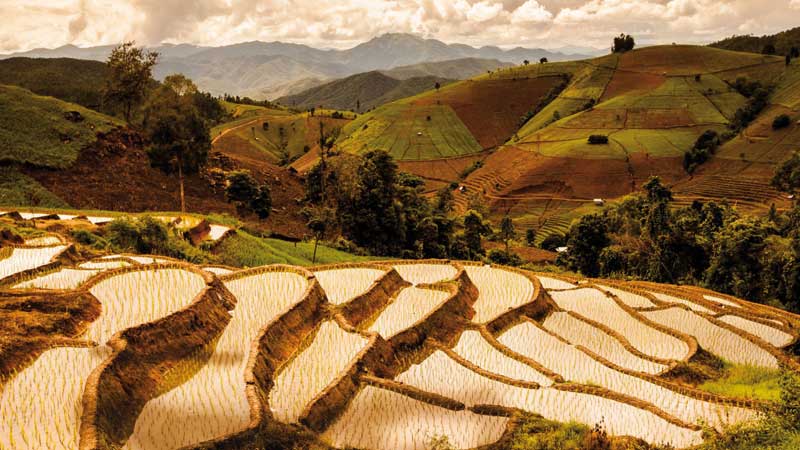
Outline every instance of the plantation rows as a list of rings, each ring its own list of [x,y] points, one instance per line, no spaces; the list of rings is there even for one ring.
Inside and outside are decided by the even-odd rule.
[[[456,448],[473,448],[506,440],[523,410],[560,422],[603,423],[608,432],[686,448],[702,441],[702,423],[719,429],[756,418],[760,402],[711,394],[671,382],[665,375],[703,350],[732,363],[770,369],[799,367],[782,349],[796,342],[800,318],[719,294],[692,288],[599,280],[576,280],[500,267],[445,261],[405,261],[323,266],[309,269],[280,265],[241,270],[227,267],[199,267],[161,257],[110,255],[89,261],[62,262],[71,245],[61,239],[37,241],[1,253],[0,299],[7,308],[19,303],[34,305],[77,294],[87,302],[83,316],[66,322],[83,324],[43,342],[12,336],[10,347],[33,348],[32,357],[13,359],[15,352],[1,352],[0,376],[0,449],[163,449],[294,445],[316,440],[338,448],[425,449],[431,436],[446,436]],[[34,307],[17,311],[31,321],[48,314],[68,314]]]

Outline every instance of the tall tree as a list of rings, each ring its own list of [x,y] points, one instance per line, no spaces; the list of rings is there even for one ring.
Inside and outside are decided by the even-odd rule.
[[[131,41],[122,44],[113,49],[107,61],[108,72],[104,94],[105,101],[122,105],[126,122],[130,122],[133,107],[142,103],[146,96],[148,86],[152,80],[152,69],[158,61],[158,53],[147,51],[137,46]]]
[[[570,269],[579,271],[583,274],[590,277],[596,277],[599,272],[599,265],[598,260],[603,249],[608,246],[611,242],[608,236],[608,228],[605,220],[600,214],[585,215],[577,222],[573,224],[568,233],[566,261]]]
[[[509,241],[515,238],[515,228],[512,220],[509,216],[505,216],[501,221],[501,225],[500,238],[504,241],[506,254],[510,253],[509,252]]]
[[[481,214],[473,210],[469,210],[464,217],[464,237],[469,254],[469,259],[476,259],[485,253],[482,246],[482,238],[491,232],[491,228],[488,222],[484,220]]]
[[[195,173],[206,163],[211,143],[208,127],[188,95],[180,96],[171,87],[163,86],[153,93],[145,111],[144,131],[150,143],[148,154],[152,165],[168,173],[177,172],[180,186],[180,203],[182,212],[186,211],[184,180],[184,174]]]

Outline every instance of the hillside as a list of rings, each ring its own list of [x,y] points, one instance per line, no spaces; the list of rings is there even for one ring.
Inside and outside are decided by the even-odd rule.
[[[595,209],[592,198],[613,199],[634,191],[653,174],[676,186],[680,198],[740,199],[748,208],[763,208],[764,202],[785,203],[768,182],[775,164],[787,156],[796,142],[791,130],[774,134],[769,125],[778,111],[796,114],[797,61],[787,68],[782,57],[733,52],[707,47],[674,45],[648,48],[581,61],[548,63],[507,68],[384,105],[345,126],[338,148],[355,154],[373,148],[387,148],[404,168],[427,178],[430,190],[459,179],[479,159],[483,165],[463,181],[467,192],[455,195],[458,208],[465,208],[471,196],[477,195],[487,200],[496,218],[507,213],[517,218],[519,228],[540,230],[539,240],[554,232],[564,232],[572,219]],[[746,138],[738,137],[721,149],[717,158],[728,158],[726,163],[709,162],[692,180],[691,188],[684,183],[690,178],[682,166],[683,156],[706,129],[725,134],[733,118],[749,100],[731,85],[740,77],[776,86],[771,107],[745,132]],[[752,144],[742,151],[735,143],[759,141],[764,148],[770,140],[777,143],[771,156],[748,156],[755,152],[766,153]],[[608,136],[608,144],[592,145],[587,142],[590,135]],[[722,173],[707,174],[718,163]],[[757,167],[757,158],[770,159]],[[744,178],[744,166],[752,173]]]
[[[40,95],[54,97],[64,101],[78,104],[91,109],[99,110],[102,102],[102,90],[104,86],[107,69],[104,63],[96,61],[62,58],[46,59],[16,58],[0,59],[0,84],[13,85],[22,87]]]
[[[518,63],[525,59],[536,61],[542,56],[554,61],[579,57],[540,49],[519,49],[505,50],[495,47],[476,48],[464,45],[451,44],[407,34],[398,33],[380,36],[347,50],[324,50],[297,44],[253,41],[218,47],[203,47],[185,44],[156,46],[150,49],[159,52],[160,60],[154,71],[158,79],[173,73],[180,72],[192,78],[201,90],[217,95],[228,94],[252,97],[258,99],[272,99],[295,93],[299,87],[309,88],[313,80],[331,80],[369,71],[390,69],[414,64],[472,58]],[[10,55],[0,55],[0,59],[16,57],[41,58],[73,58],[105,61],[113,46],[81,48],[68,45],[55,49],[38,49]]]
[[[755,53],[761,53],[766,46],[770,45],[774,46],[777,55],[785,55],[789,53],[792,48],[800,48],[800,27],[798,27],[772,35],[755,36],[751,35],[738,35],[710,44],[711,47],[735,51]]]
[[[22,88],[0,85],[0,141],[5,142],[0,151],[0,205],[15,206],[70,207],[85,209],[135,212],[144,211],[172,211],[180,209],[177,178],[151,167],[142,138],[138,133],[125,127],[121,121],[85,108],[50,97],[38,96]],[[304,233],[304,222],[296,209],[296,199],[302,195],[302,184],[285,169],[274,166],[260,157],[252,161],[220,160],[212,155],[212,167],[228,170],[248,168],[260,182],[271,181],[274,213],[266,222],[255,221],[253,217],[243,216],[244,221],[254,221],[254,227],[290,236],[298,236]],[[213,186],[213,179],[202,173],[186,177],[186,201],[191,212],[236,214],[236,208],[225,199],[223,186]],[[246,120],[251,120],[253,107],[242,108]],[[77,112],[81,115],[78,121],[68,120],[66,113],[71,117]]]
[[[385,75],[402,80],[420,77],[431,76],[455,80],[460,80],[483,74],[490,70],[514,66],[516,63],[505,62],[494,59],[466,58],[452,60],[431,62],[424,62],[412,65],[396,67],[392,69],[382,71]]]
[[[402,80],[388,76],[380,72],[374,71],[348,77],[315,87],[295,95],[279,98],[277,102],[294,108],[305,109],[323,107],[343,110],[364,111],[401,98],[412,96],[433,88],[438,81],[442,86],[453,81],[430,76],[415,77]]]

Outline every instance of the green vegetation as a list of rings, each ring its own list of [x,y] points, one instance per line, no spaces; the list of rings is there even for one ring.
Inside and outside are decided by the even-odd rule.
[[[799,189],[800,189],[800,152],[795,152],[787,159],[779,165],[772,180],[772,184],[778,189],[786,192],[793,193]]]
[[[63,169],[69,167],[77,158],[80,150],[96,141],[96,133],[109,131],[115,127],[123,125],[120,121],[77,105],[68,103],[49,97],[38,96],[22,88],[9,86],[0,86],[0,102],[3,106],[0,110],[0,142],[4,142],[0,150],[0,162],[25,163],[39,166]],[[79,115],[67,114],[76,111]]]
[[[258,215],[261,220],[266,219],[269,215],[271,211],[272,200],[269,185],[265,184],[259,186],[255,180],[248,171],[235,171],[227,174],[227,181],[226,196],[229,201],[236,203],[239,208],[252,211]]]
[[[717,48],[742,52],[759,53],[763,53],[765,49],[772,50],[771,54],[788,55],[792,55],[794,49],[800,48],[800,27],[778,33],[774,35],[755,36],[749,35],[735,36],[710,44],[710,46]]]
[[[729,428],[722,434],[711,432],[707,433],[707,439],[696,450],[746,450],[759,449],[782,450],[792,450],[800,448],[800,377],[796,374],[787,371],[781,375],[779,382],[780,391],[778,401],[774,406],[767,409],[762,420],[752,423],[746,423]]]
[[[0,166],[0,205],[5,206],[29,206],[52,207],[67,207],[68,205],[62,200],[47,190],[35,180],[21,173],[13,167],[4,167]]]
[[[29,90],[39,95],[54,97],[66,102],[78,104],[87,108],[108,113],[112,112],[102,108],[102,91],[107,73],[107,67],[103,62],[65,58],[10,58],[0,61],[0,84],[15,85]]]
[[[645,186],[645,193],[629,196],[599,214],[587,215],[571,227],[567,237],[568,253],[559,258],[559,263],[572,270],[580,271],[586,275],[607,277],[624,276],[660,282],[700,284],[713,290],[730,294],[753,301],[773,304],[795,311],[800,311],[800,206],[784,214],[775,213],[769,218],[743,216],[727,205],[696,202],[685,208],[671,208],[672,194],[655,176]]]
[[[692,173],[700,165],[704,163],[713,155],[720,144],[720,138],[718,133],[713,130],[706,130],[697,140],[691,150],[687,151],[684,155],[683,164],[684,168],[688,173]]]
[[[293,243],[275,239],[265,238],[260,238],[239,230],[236,235],[231,236],[220,243],[213,251],[218,263],[238,267],[255,267],[268,264],[275,264],[279,263],[306,266],[312,265],[312,259],[314,252],[314,244],[310,242]],[[317,250],[316,264],[338,263],[370,260],[370,257],[358,256],[326,246],[320,245]]]
[[[723,377],[705,382],[697,388],[710,392],[726,396],[771,401],[776,401],[780,399],[780,389],[781,371],[771,370],[763,368],[726,364],[723,369]]]
[[[99,237],[85,231],[72,235],[81,243],[96,247],[107,244],[109,246],[103,249],[116,253],[124,253],[129,252],[145,254],[163,255],[196,263],[209,262],[209,258],[204,252],[188,243],[175,228],[169,227],[162,221],[152,217],[145,216],[137,219],[122,218],[115,220],[104,227]]]
[[[622,53],[633,50],[635,46],[635,41],[633,37],[629,35],[623,33],[619,36],[614,38],[613,42],[612,51],[614,53]]]
[[[396,160],[426,160],[462,156],[481,152],[483,149],[450,106],[442,105],[416,105],[409,99],[385,105],[368,114],[362,115],[343,128],[343,139],[338,142],[339,149],[350,153],[363,154],[373,148],[385,149]]]
[[[781,114],[774,119],[771,127],[775,130],[783,129],[791,125],[791,118],[786,114]]]
[[[152,70],[158,59],[158,53],[146,51],[142,48],[134,46],[134,42],[126,42],[113,49],[107,61],[108,74],[104,92],[106,102],[119,105],[122,109],[125,121],[130,123],[134,108],[139,106],[145,100],[148,89],[152,82]]]

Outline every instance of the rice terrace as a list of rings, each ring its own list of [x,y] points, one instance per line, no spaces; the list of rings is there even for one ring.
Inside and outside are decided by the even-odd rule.
[[[56,4],[0,0],[5,21],[0,31],[0,450],[800,450],[800,33],[798,0],[613,0],[305,1],[108,2],[65,0]]]

